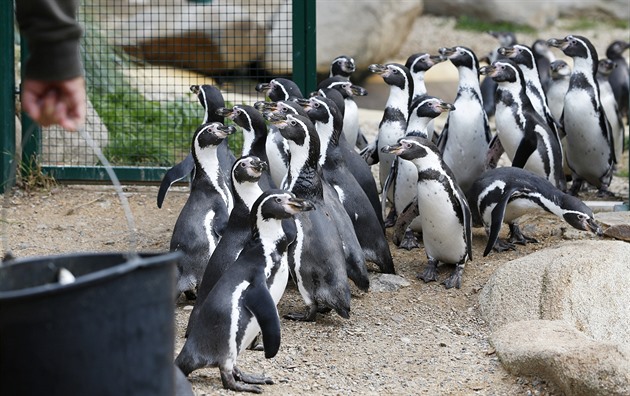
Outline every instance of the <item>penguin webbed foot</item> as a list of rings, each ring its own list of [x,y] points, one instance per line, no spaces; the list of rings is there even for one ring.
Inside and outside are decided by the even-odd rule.
[[[528,243],[538,243],[538,240],[532,237],[525,236],[521,231],[517,224],[509,224],[510,232],[508,236],[509,242],[513,244],[518,244],[525,245]]]
[[[507,241],[499,238],[496,242],[493,248],[496,252],[503,252],[509,250],[516,250],[516,246],[514,244]]]
[[[407,229],[404,235],[404,236],[398,245],[398,247],[402,249],[411,250],[415,248],[419,248],[419,244],[417,239],[412,230],[411,229]]]
[[[599,198],[611,198],[615,197],[615,193],[608,190],[608,186],[603,185],[598,189],[597,196]]]
[[[449,289],[455,287],[455,288],[460,289],[461,287],[463,271],[464,271],[464,265],[458,264],[455,269],[452,273],[447,279],[442,282],[446,289]]]
[[[284,315],[283,318],[295,321],[312,322],[316,321],[316,316],[318,309],[316,304],[307,307],[306,312],[292,312]]]
[[[438,260],[433,259],[429,259],[427,265],[423,271],[423,272],[417,275],[417,278],[422,280],[426,283],[430,282],[431,281],[437,281],[437,272]]]
[[[242,373],[235,368],[232,370],[228,370],[221,368],[220,372],[223,388],[238,392],[262,393],[263,389],[259,386],[252,384],[244,382],[246,381],[241,382],[242,377]]]
[[[234,366],[233,371],[234,378],[239,381],[249,384],[259,384],[263,385],[268,384],[274,384],[273,380],[269,377],[263,375],[247,373],[243,373],[241,370]]]
[[[397,214],[395,208],[391,208],[390,212],[389,212],[384,221],[384,227],[387,228],[393,227],[396,223],[397,219]]]

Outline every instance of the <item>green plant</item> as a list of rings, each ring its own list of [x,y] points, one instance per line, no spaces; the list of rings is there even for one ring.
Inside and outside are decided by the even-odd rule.
[[[20,163],[20,171],[16,181],[16,185],[28,193],[38,190],[50,190],[57,185],[56,180],[51,176],[43,172],[40,163],[33,157]]]

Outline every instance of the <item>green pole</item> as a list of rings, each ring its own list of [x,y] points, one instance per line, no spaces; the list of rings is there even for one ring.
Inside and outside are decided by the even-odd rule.
[[[15,65],[14,61],[15,57],[14,52],[15,38],[14,31],[15,27],[14,20],[14,5],[13,1],[0,1],[0,55],[0,76],[2,76],[0,83],[0,193],[3,193],[13,185],[14,181],[11,177],[11,169],[15,152],[15,96],[16,92],[15,81]]]
[[[316,0],[293,0],[292,20],[293,42],[293,80],[300,88],[303,94],[306,95],[315,90],[317,85],[316,64],[317,60],[316,55]]]

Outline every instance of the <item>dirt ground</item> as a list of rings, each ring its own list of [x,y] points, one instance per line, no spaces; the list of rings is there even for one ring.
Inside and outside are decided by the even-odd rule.
[[[552,385],[540,379],[515,377],[504,370],[488,341],[489,330],[479,311],[478,294],[494,271],[503,263],[559,243],[568,238],[593,238],[585,232],[567,232],[567,224],[552,215],[529,216],[522,221],[522,230],[540,241],[508,252],[481,257],[486,241],[483,229],[473,230],[473,261],[467,264],[461,290],[447,290],[438,283],[426,284],[415,277],[427,262],[423,249],[407,251],[391,246],[397,273],[411,283],[395,292],[360,292],[354,288],[350,320],[345,320],[333,313],[318,315],[316,323],[298,323],[282,319],[282,343],[276,358],[266,360],[261,352],[247,350],[238,358],[238,365],[245,372],[263,373],[273,378],[276,384],[263,387],[266,395],[320,394],[324,395],[361,394],[538,395],[560,395]],[[5,200],[3,216],[7,243],[2,247],[18,257],[88,251],[123,251],[128,249],[129,234],[121,206],[112,186],[82,186],[72,185],[33,191],[15,190]],[[156,207],[157,186],[124,186],[125,193],[135,220],[138,251],[166,251],[176,219],[188,195],[187,187],[176,187],[168,194],[162,209]],[[218,369],[195,370],[189,377],[196,395],[232,393],[222,389]],[[183,345],[183,335],[192,304],[181,299],[175,308],[176,333],[175,354]],[[291,281],[278,307],[280,315],[302,309],[303,303]],[[441,268],[440,280],[445,279],[453,268]],[[627,178],[616,181],[627,186]]]

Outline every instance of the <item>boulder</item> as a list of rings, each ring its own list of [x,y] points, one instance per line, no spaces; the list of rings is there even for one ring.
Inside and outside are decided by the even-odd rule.
[[[630,319],[630,277],[628,273],[628,258],[630,254],[630,244],[621,241],[601,240],[585,240],[576,242],[566,242],[556,247],[545,249],[524,257],[508,262],[495,271],[479,295],[481,311],[493,331],[511,322],[526,320],[563,320],[592,339],[630,345],[630,333],[626,330]]]
[[[594,341],[566,322],[543,320],[530,320],[508,323],[493,333],[490,340],[495,349],[499,359],[508,372],[519,376],[523,375],[541,377],[554,383],[567,395],[630,395],[630,347],[623,345]]]
[[[602,224],[605,236],[625,241],[630,243],[630,211],[617,211],[613,212],[596,213],[595,217],[598,222]]]
[[[601,15],[610,18],[626,21],[630,19],[630,10],[627,0],[583,0],[571,2],[568,2],[564,0],[552,0],[551,2],[557,3],[559,8],[559,12],[561,16],[572,17],[593,17],[593,15]]]

